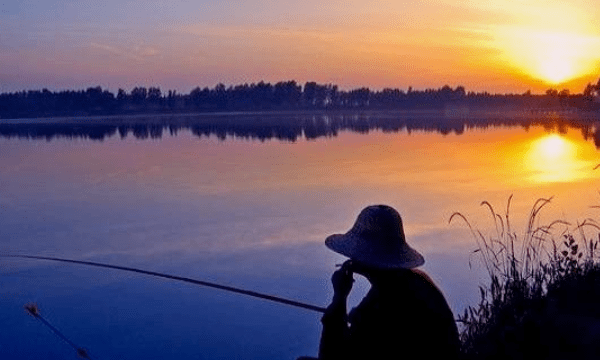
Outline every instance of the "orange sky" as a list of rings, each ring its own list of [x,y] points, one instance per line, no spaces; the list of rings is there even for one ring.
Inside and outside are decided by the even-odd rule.
[[[489,2],[469,0],[438,0],[422,2],[375,0],[332,1],[324,3],[313,0],[302,2],[263,0],[235,1],[215,4],[206,0],[197,2],[154,0],[107,0],[100,4],[91,0],[83,0],[76,3],[60,0],[49,4],[41,0],[26,0],[0,6],[0,92],[45,87],[56,89],[101,85],[115,91],[120,87],[129,89],[137,85],[154,86],[186,92],[197,86],[265,81],[295,80],[337,84],[346,89],[361,86],[377,89],[391,87],[420,89],[464,85],[468,90],[498,92],[542,92],[551,87],[581,92],[587,82],[596,82],[600,73],[600,10],[594,2],[581,0],[508,0]]]

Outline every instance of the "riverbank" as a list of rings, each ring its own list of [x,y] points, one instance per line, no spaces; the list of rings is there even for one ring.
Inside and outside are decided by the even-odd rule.
[[[46,116],[34,117],[0,118],[0,125],[23,124],[64,124],[115,125],[135,123],[158,124],[168,123],[174,125],[183,123],[196,122],[233,117],[264,118],[279,118],[312,116],[323,117],[356,116],[379,118],[416,119],[437,119],[442,118],[454,120],[481,120],[516,119],[534,121],[546,120],[583,121],[587,122],[600,120],[600,111],[595,110],[563,109],[546,109],[542,108],[518,109],[495,107],[457,107],[452,106],[439,109],[348,109],[336,109],[245,111],[197,112],[173,112],[157,113],[153,112],[132,114],[82,115],[64,116]]]
[[[599,227],[590,219],[572,228],[568,228],[557,236],[554,230],[569,225],[562,221],[556,221],[546,226],[535,226],[536,218],[549,199],[538,199],[530,214],[529,225],[523,235],[511,231],[508,211],[510,200],[504,216],[497,214],[488,202],[482,203],[491,211],[497,231],[495,236],[485,237],[477,230],[473,229],[466,218],[460,214],[452,215],[465,220],[479,244],[477,251],[489,272],[489,283],[480,287],[481,296],[479,304],[467,308],[459,318],[463,354],[468,359],[569,359],[573,358],[584,359],[597,358],[600,353],[600,310],[597,305],[600,301]],[[586,237],[585,228],[591,228],[595,234],[590,238]]]

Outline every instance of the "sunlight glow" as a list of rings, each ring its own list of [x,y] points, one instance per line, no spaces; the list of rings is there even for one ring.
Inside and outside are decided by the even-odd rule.
[[[544,158],[550,161],[558,159],[568,154],[571,149],[568,143],[558,135],[554,134],[540,140],[538,144],[540,155]]]
[[[563,56],[553,56],[541,62],[539,70],[540,75],[547,80],[553,83],[559,83],[564,80],[572,76],[575,72],[572,62],[567,59]]]
[[[526,166],[533,174],[529,179],[537,183],[560,182],[568,182],[584,178],[588,176],[585,170],[589,167],[588,163],[578,158],[577,153],[577,145],[569,140],[556,134],[551,134],[532,142],[526,158]]]
[[[549,31],[542,31],[529,28],[515,27],[504,27],[495,30],[497,40],[496,45],[503,53],[506,61],[527,75],[544,81],[550,84],[558,84],[579,77],[588,75],[595,72],[600,59],[600,37],[576,33]]]

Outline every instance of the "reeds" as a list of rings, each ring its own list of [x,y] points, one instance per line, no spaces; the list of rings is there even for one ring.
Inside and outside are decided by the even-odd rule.
[[[480,301],[478,305],[468,307],[459,318],[463,355],[467,358],[500,359],[561,359],[576,356],[586,358],[600,356],[600,346],[585,344],[584,336],[600,337],[600,311],[596,305],[600,303],[600,270],[597,253],[600,237],[588,240],[583,228],[592,227],[597,233],[600,229],[590,218],[574,227],[560,219],[547,225],[538,226],[538,216],[541,211],[552,199],[538,199],[532,208],[524,230],[521,234],[512,230],[510,220],[510,196],[504,215],[497,214],[492,205],[485,201],[481,203],[490,211],[496,232],[491,235],[484,235],[480,230],[473,228],[465,216],[460,213],[454,213],[449,220],[460,218],[466,223],[477,244],[474,254],[480,257],[490,277],[490,284],[480,286]],[[578,331],[588,331],[583,336],[572,336]]]
[[[91,359],[91,358],[88,352],[85,348],[79,347],[68,338],[59,330],[51,324],[43,317],[42,317],[38,306],[34,303],[29,303],[24,306],[26,312],[38,320],[47,327],[55,334],[70,346],[76,351],[77,356],[83,359]]]

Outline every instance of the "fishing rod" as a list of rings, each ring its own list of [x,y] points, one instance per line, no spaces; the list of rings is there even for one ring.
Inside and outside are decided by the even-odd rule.
[[[310,310],[317,312],[324,313],[326,309],[325,308],[280,297],[238,288],[195,279],[134,268],[95,262],[43,256],[27,255],[13,255],[5,254],[0,256],[3,258],[16,258],[27,259],[44,260],[91,266],[119,270],[136,273],[169,279],[222,290],[254,297]]]

